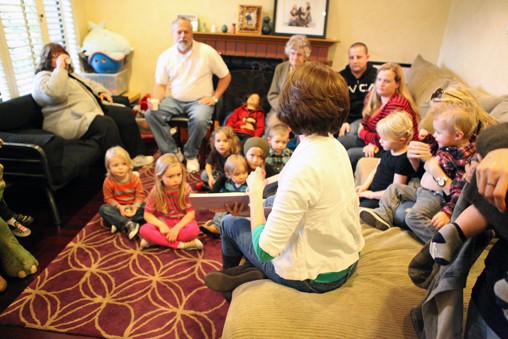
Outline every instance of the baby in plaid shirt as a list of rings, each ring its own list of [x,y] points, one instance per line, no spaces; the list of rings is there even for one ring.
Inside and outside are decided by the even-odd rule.
[[[266,163],[271,165],[275,170],[278,175],[284,166],[289,160],[293,152],[290,148],[286,148],[290,138],[290,132],[288,127],[281,124],[279,124],[272,127],[268,130],[267,136],[267,140],[269,144],[270,148],[269,153],[266,159]]]

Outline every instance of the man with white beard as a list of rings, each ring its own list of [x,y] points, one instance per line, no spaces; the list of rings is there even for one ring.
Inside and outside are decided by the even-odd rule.
[[[191,22],[187,19],[180,17],[172,22],[172,31],[175,44],[160,55],[157,63],[155,75],[155,83],[152,99],[158,99],[160,103],[157,108],[149,101],[149,109],[146,114],[146,118],[159,148],[162,154],[173,153],[182,161],[185,156],[187,169],[189,173],[199,172],[200,168],[198,157],[198,150],[207,132],[208,124],[211,120],[214,106],[227,88],[231,80],[231,76],[228,69],[221,56],[210,46],[193,40],[193,34]],[[189,117],[189,138],[184,146],[183,155],[177,146],[169,131],[168,124],[172,117],[182,115]],[[213,89],[212,75],[216,75],[219,79],[216,89]],[[166,97],[166,91],[169,87],[169,91]]]

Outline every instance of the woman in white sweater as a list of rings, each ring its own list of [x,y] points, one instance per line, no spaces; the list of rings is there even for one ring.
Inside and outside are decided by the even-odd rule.
[[[32,95],[34,99],[41,108],[43,115],[43,128],[67,140],[90,139],[96,139],[101,149],[103,154],[111,147],[119,145],[124,147],[129,153],[136,167],[146,165],[154,161],[152,156],[143,156],[144,147],[134,115],[129,108],[109,105],[112,101],[112,97],[105,87],[96,82],[82,78],[73,71],[69,55],[61,45],[51,43],[44,46],[41,53],[40,62],[37,66]]]
[[[250,200],[250,219],[230,216],[223,221],[221,227],[223,270],[210,273],[204,278],[207,287],[220,292],[230,292],[244,282],[266,277],[278,283],[305,292],[323,293],[340,287],[355,270],[364,241],[361,231],[358,215],[358,199],[355,194],[353,175],[347,153],[342,145],[333,137],[347,117],[349,106],[347,85],[340,75],[327,66],[313,61],[302,65],[289,75],[280,95],[278,118],[300,136],[300,142],[289,161],[280,174],[279,185],[271,213],[266,220],[263,212],[262,193],[265,183],[261,169],[251,173],[247,181]],[[244,255],[248,261],[247,265],[237,266]]]

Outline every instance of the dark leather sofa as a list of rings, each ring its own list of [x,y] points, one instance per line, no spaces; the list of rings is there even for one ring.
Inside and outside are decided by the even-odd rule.
[[[84,141],[80,140],[66,140],[42,129],[42,112],[30,94],[4,102],[0,102],[0,138],[4,140],[4,144],[0,151],[0,162],[4,167],[4,178],[8,185],[18,183],[39,185],[45,189],[51,208],[55,224],[61,224],[61,220],[53,194],[57,190],[70,182],[77,177],[86,176],[100,157],[100,149],[97,143],[91,140]]]

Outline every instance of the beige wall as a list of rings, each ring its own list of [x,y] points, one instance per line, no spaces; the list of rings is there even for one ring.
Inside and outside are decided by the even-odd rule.
[[[504,0],[454,0],[451,9],[439,57],[439,64],[449,69],[472,87],[482,89],[492,94],[500,95],[508,93],[508,1]]]
[[[400,0],[365,0],[361,2],[350,0],[330,0],[328,21],[327,37],[341,41],[330,51],[330,57],[333,61],[333,67],[338,70],[342,69],[347,62],[347,47],[355,41],[364,41],[370,48],[371,60],[381,61],[412,62],[417,54],[421,54],[430,61],[437,62],[448,18],[451,0],[404,1]],[[229,25],[237,20],[238,5],[249,3],[242,0],[189,0],[180,2],[163,0],[146,0],[141,7],[139,0],[75,0],[81,38],[87,35],[87,21],[99,22],[103,20],[108,28],[127,37],[134,49],[133,72],[130,83],[130,89],[144,94],[152,91],[155,64],[159,54],[173,44],[170,29],[170,23],[177,14],[196,14],[202,22],[206,22],[209,28],[214,21],[220,27],[224,22]],[[273,17],[274,0],[258,0],[249,2],[263,6],[263,13]]]

